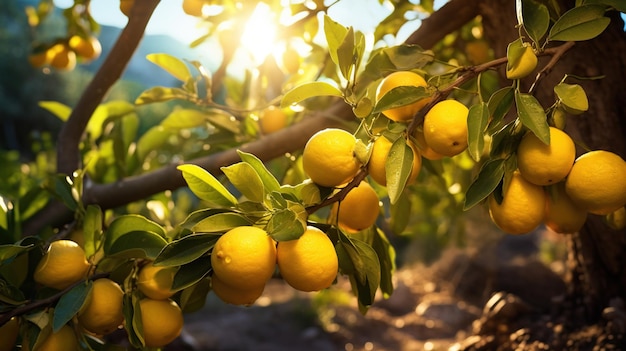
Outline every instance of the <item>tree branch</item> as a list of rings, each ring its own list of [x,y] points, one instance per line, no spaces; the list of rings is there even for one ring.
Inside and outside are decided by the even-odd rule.
[[[79,144],[88,122],[96,108],[102,101],[109,90],[115,82],[119,80],[129,61],[136,49],[144,34],[146,26],[160,0],[145,0],[141,1],[135,1],[127,25],[123,30],[111,51],[89,84],[58,135],[57,156],[57,172],[69,175],[80,167]]]

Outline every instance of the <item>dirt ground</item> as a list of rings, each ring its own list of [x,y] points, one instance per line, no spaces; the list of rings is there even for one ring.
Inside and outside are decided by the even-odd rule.
[[[593,326],[577,331],[568,331],[566,322],[559,324],[548,316],[557,312],[566,288],[562,278],[563,266],[557,261],[548,266],[540,260],[537,236],[507,237],[475,250],[448,249],[436,263],[428,267],[418,264],[401,267],[395,276],[395,291],[389,299],[379,298],[364,316],[359,312],[347,281],[341,280],[329,290],[319,294],[298,293],[279,279],[273,279],[268,285],[263,295],[253,307],[226,306],[210,293],[205,309],[187,316],[184,334],[178,342],[170,346],[167,350],[222,351],[275,351],[298,350],[333,351],[382,350],[397,351],[420,350],[620,350],[624,343],[623,333],[607,333],[605,326]],[[553,337],[566,332],[568,336],[563,338]]]

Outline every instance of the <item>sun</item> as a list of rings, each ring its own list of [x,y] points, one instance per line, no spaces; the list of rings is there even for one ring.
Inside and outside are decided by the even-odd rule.
[[[241,38],[241,47],[247,51],[251,56],[252,60],[255,65],[260,65],[264,61],[266,57],[274,51],[276,46],[277,27],[275,15],[266,3],[260,2],[256,7],[247,21],[244,28]]]

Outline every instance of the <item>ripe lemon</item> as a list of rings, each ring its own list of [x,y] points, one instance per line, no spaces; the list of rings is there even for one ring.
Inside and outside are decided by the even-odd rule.
[[[28,60],[32,67],[37,68],[43,67],[45,65],[49,63],[49,60],[48,55],[46,50],[43,51],[35,52],[31,54],[28,56]]]
[[[574,202],[579,206],[594,214],[605,215],[610,213],[622,207],[626,204],[626,162],[618,155],[609,151],[597,150],[585,153],[577,158],[566,180],[566,192]]]
[[[388,92],[397,87],[402,86],[427,87],[427,83],[423,77],[415,72],[407,71],[399,71],[390,74],[383,79],[377,89],[376,96],[377,100],[379,100]],[[427,104],[430,102],[431,98],[423,98],[411,104],[383,111],[383,115],[392,120],[398,122],[411,120],[415,114]]]
[[[545,185],[556,184],[565,178],[570,171],[574,162],[576,155],[575,145],[571,138],[564,132],[554,127],[550,127],[550,144],[546,146],[534,133],[530,132],[525,134],[520,143],[517,150],[517,162],[518,168],[522,176],[531,183],[538,185]]]
[[[330,286],[336,277],[338,270],[338,259],[332,242],[325,233],[315,227],[309,226],[305,232],[300,238],[293,240],[279,242],[277,250],[277,262],[282,277],[289,285],[298,290],[303,291],[318,291]]]
[[[9,351],[13,350],[18,336],[19,328],[19,323],[17,318],[13,317],[6,323],[0,327],[0,336],[2,336],[0,339],[0,351]]]
[[[171,290],[172,285],[176,271],[176,267],[166,267],[154,266],[151,261],[140,269],[137,279],[137,288],[146,296],[153,299],[162,300],[167,299],[176,293]]]
[[[389,152],[393,143],[389,139],[384,136],[379,136],[373,143],[371,155],[367,165],[369,175],[379,184],[385,186],[386,184],[386,171],[385,166],[387,162]],[[419,174],[422,163],[420,152],[414,147],[412,143],[408,144],[412,148],[414,157],[411,172],[407,183],[410,184],[414,182]]]
[[[73,330],[69,325],[65,325],[55,333],[50,333],[46,339],[42,342],[40,341],[37,351],[76,351],[80,350],[77,338]]]
[[[419,149],[421,156],[429,160],[437,160],[441,159],[445,156],[436,152],[426,143],[424,135],[423,128],[419,128],[415,130],[413,135],[417,142],[417,148]]]
[[[215,275],[212,276],[211,283],[211,287],[216,296],[222,300],[223,302],[235,305],[243,305],[248,306],[253,304],[262,294],[264,290],[265,284],[260,285],[257,287],[252,287],[248,289],[242,289],[234,288],[226,284]]]
[[[124,322],[123,309],[123,298],[124,294],[120,286],[115,282],[106,278],[94,280],[90,295],[78,314],[78,320],[85,329],[97,335],[106,335],[116,330]]]
[[[186,14],[197,17],[201,17],[203,14],[203,10],[205,3],[205,1],[201,0],[183,0],[183,10]]]
[[[503,198],[502,203],[498,204],[493,194],[489,196],[488,203],[490,216],[495,224],[506,233],[513,234],[521,234],[530,232],[538,226],[542,222],[545,211],[545,196],[543,188],[525,180],[518,171],[515,171],[503,192]]]
[[[544,224],[555,232],[560,233],[574,233],[579,231],[584,224],[587,218],[587,212],[574,204],[565,191],[565,186],[564,182],[560,182],[555,184],[552,190],[546,198],[546,206]]]
[[[455,100],[450,99],[437,102],[424,118],[423,129],[425,141],[436,153],[446,156],[454,156],[464,151],[468,145],[468,138],[467,119],[469,111],[466,106]]]
[[[336,219],[339,226],[344,229],[350,232],[357,232],[370,227],[375,223],[380,212],[379,199],[373,188],[367,182],[362,181],[358,186],[350,190],[343,200],[339,203],[334,203],[332,207],[330,217],[333,221]]]
[[[85,252],[76,242],[69,240],[58,240],[52,242],[36,268],[34,274],[34,280],[38,283],[58,290],[62,290],[84,278],[88,273],[90,266],[85,257]]]
[[[287,125],[287,115],[284,110],[281,109],[274,106],[270,106],[262,111],[259,117],[258,125],[260,129],[263,134],[270,134],[282,129]]]
[[[334,187],[349,182],[357,173],[361,165],[355,156],[354,151],[356,143],[356,138],[351,134],[345,130],[333,128],[327,128],[316,133],[309,139],[304,148],[302,157],[303,167],[306,174],[317,184],[326,187]]]
[[[69,39],[68,44],[71,49],[80,57],[85,61],[90,61],[95,59],[99,57],[101,53],[102,49],[101,45],[97,38],[90,36],[87,38],[78,35],[74,35]]]
[[[261,228],[250,226],[241,226],[229,230],[218,239],[211,254],[211,261],[214,274],[226,284],[235,288],[245,290],[262,286],[274,273],[276,262],[276,248],[274,240]]]
[[[184,322],[182,312],[179,306],[173,301],[169,299],[165,300],[156,300],[145,298],[139,301],[143,331],[144,342],[146,347],[162,347],[174,341],[181,333]]]
[[[74,69],[76,65],[76,54],[70,49],[68,45],[59,43],[51,47],[48,51],[48,61],[51,66],[58,70],[65,71],[69,71]]]
[[[508,62],[506,69],[506,77],[511,80],[524,78],[534,71],[537,66],[538,60],[532,48],[529,44],[525,43],[524,46],[524,50],[520,58],[515,62]]]

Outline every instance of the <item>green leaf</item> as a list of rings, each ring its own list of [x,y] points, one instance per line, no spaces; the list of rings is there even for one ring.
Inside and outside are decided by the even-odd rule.
[[[34,247],[34,245],[22,246],[20,245],[9,244],[5,245],[0,245],[0,264],[7,260],[17,256],[28,251]]]
[[[394,234],[400,235],[406,229],[413,214],[411,211],[412,204],[405,192],[403,192],[399,199],[395,203],[390,205],[390,226]]]
[[[166,128],[180,129],[187,128],[192,128],[204,125],[206,122],[205,114],[204,112],[192,109],[175,109],[159,124]]]
[[[75,211],[79,205],[77,200],[78,194],[76,194],[72,186],[72,182],[70,178],[61,174],[53,176],[51,180],[52,184],[50,186],[49,190],[61,200],[70,210]]]
[[[184,314],[186,314],[198,311],[205,305],[207,296],[210,291],[210,279],[204,278],[195,284],[183,290],[180,296],[180,307]]]
[[[239,162],[226,167],[222,167],[221,169],[232,185],[240,191],[242,195],[251,201],[260,203],[264,201],[265,195],[263,184],[259,176],[251,165],[243,162]]]
[[[145,159],[147,155],[151,152],[155,150],[159,150],[168,140],[173,134],[170,130],[165,129],[163,126],[157,125],[147,130],[140,138],[137,142],[136,150],[137,154],[137,157],[141,160]]]
[[[309,98],[321,96],[331,96],[342,97],[343,95],[341,91],[337,87],[325,82],[310,82],[299,85],[287,92],[283,97],[281,103],[281,108],[285,108],[295,104],[297,104]]]
[[[199,234],[191,234],[171,242],[164,247],[154,261],[154,266],[180,266],[192,262],[205,254],[214,247],[215,242],[219,239],[220,235],[201,233]]]
[[[548,39],[552,41],[582,41],[591,39],[602,33],[608,26],[610,22],[609,18],[604,16],[605,12],[605,6],[599,5],[591,4],[572,8],[561,16],[552,27],[549,34]]]
[[[560,83],[554,87],[554,91],[560,101],[561,105],[565,108],[567,112],[574,114],[580,114],[588,110],[589,106],[588,99],[586,94],[583,88],[579,84],[574,84]]]
[[[199,198],[207,202],[214,207],[231,207],[237,204],[237,199],[211,174],[199,166],[191,164],[185,164],[177,167],[183,174],[183,176],[192,192]]]
[[[188,67],[184,62],[168,54],[162,53],[156,53],[152,54],[149,54],[146,56],[147,60],[153,63],[166,71],[174,77],[183,82],[186,82],[193,79]]]
[[[550,21],[550,16],[548,8],[545,5],[533,0],[517,0],[518,22],[524,26],[524,28],[530,37],[535,43],[539,43],[541,39],[546,33],[549,27]],[[521,5],[521,20],[520,22],[519,14]]]
[[[393,282],[393,275],[396,267],[395,263],[396,257],[396,253],[394,248],[388,240],[383,231],[376,227],[376,233],[373,237],[372,246],[378,257],[380,264],[381,273],[380,286],[382,292],[385,298],[388,298],[392,294],[394,289]]]
[[[333,62],[339,66],[340,64],[340,60],[338,56],[338,50],[341,44],[343,43],[347,33],[348,33],[348,28],[334,21],[326,14],[324,17],[324,31],[328,48],[329,53]]]
[[[493,159],[486,162],[481,168],[477,176],[466,191],[464,207],[464,210],[468,210],[488,197],[496,188],[500,182],[504,174],[504,167],[505,159]]]
[[[341,43],[337,49],[337,64],[344,78],[350,81],[354,61],[355,57],[355,35],[354,31],[351,26],[346,33]]]
[[[27,300],[22,291],[17,287],[11,284],[0,274],[0,301],[4,304],[10,305],[17,306],[25,304]]]
[[[165,236],[165,230],[158,224],[140,215],[129,214],[120,216],[113,220],[109,226],[106,233],[104,246],[105,250],[109,250],[115,241],[122,236],[131,232],[141,231],[154,233],[160,236]]]
[[[543,143],[548,144],[550,143],[550,138],[549,127],[546,114],[543,108],[533,95],[516,91],[515,94],[515,101],[519,118],[523,125],[530,129]]]
[[[350,239],[343,234],[340,234],[340,239],[339,243],[354,267],[354,274],[350,276],[350,280],[356,293],[360,310],[363,314],[374,301],[375,295],[380,283],[381,275],[381,269],[379,260],[375,250],[369,244],[357,239]]]
[[[223,213],[219,213],[211,215],[198,222],[198,223],[191,228],[194,233],[219,233],[227,231],[235,227],[253,224],[248,218],[241,214],[233,212],[227,212]]]
[[[428,92],[424,87],[406,86],[397,86],[389,91],[380,98],[377,102],[372,113],[380,113],[382,111],[407,105],[430,96]]]
[[[167,241],[160,235],[153,232],[145,231],[131,231],[117,238],[108,248],[105,245],[105,254],[108,256],[115,256],[121,258],[147,258],[153,260],[157,257],[163,248],[167,245]]]
[[[626,13],[626,3],[622,0],[585,0],[581,2],[584,4],[599,4],[608,6],[614,9],[623,13]]]
[[[488,102],[488,106],[490,115],[491,115],[490,130],[496,129],[500,129],[500,123],[513,105],[514,100],[515,92],[513,88],[509,86],[509,87],[502,88],[497,91],[491,95]]]
[[[135,347],[140,348],[144,345],[143,328],[139,303],[139,294],[125,294],[124,297],[123,308],[124,318],[126,322],[124,326],[127,332],[130,343]]]
[[[180,266],[174,277],[172,285],[172,290],[180,290],[185,289],[195,284],[204,278],[208,276],[211,271],[211,256],[203,256],[189,263]]]
[[[481,102],[470,107],[467,121],[468,125],[468,151],[470,155],[475,161],[479,161],[484,149],[484,135],[489,119],[489,113],[487,103]]]
[[[382,52],[385,54],[397,70],[409,70],[423,67],[434,60],[434,55],[432,51],[426,50],[417,45],[409,44],[402,44],[400,45],[384,48]]]
[[[260,178],[263,184],[264,189],[268,192],[279,191],[281,186],[277,179],[273,175],[266,167],[264,163],[259,159],[255,155],[238,150],[237,151],[242,161],[252,166]]]
[[[85,212],[85,216],[83,222],[83,236],[85,241],[84,246],[86,256],[89,257],[93,255],[96,251],[98,247],[98,241],[101,237],[102,233],[103,216],[102,211],[99,206],[95,205],[88,205]]]
[[[177,88],[161,87],[157,86],[148,89],[140,94],[135,101],[135,105],[141,105],[159,102],[164,102],[176,99],[187,100],[194,97],[183,89]]]
[[[52,328],[53,334],[57,332],[78,313],[91,291],[94,282],[89,281],[84,284],[78,284],[60,298],[54,310],[52,321]]]
[[[404,138],[400,137],[395,140],[390,148],[385,166],[386,177],[387,181],[387,190],[391,204],[395,204],[400,197],[409,178],[412,169],[414,154],[410,146],[408,146]]]
[[[285,208],[273,212],[267,224],[266,229],[267,233],[276,241],[286,241],[296,239],[300,237],[305,232],[306,228],[299,219],[298,214],[291,209]]]
[[[63,122],[67,121],[72,112],[72,108],[64,104],[54,101],[40,101],[38,104],[40,107],[48,111],[58,118]]]

